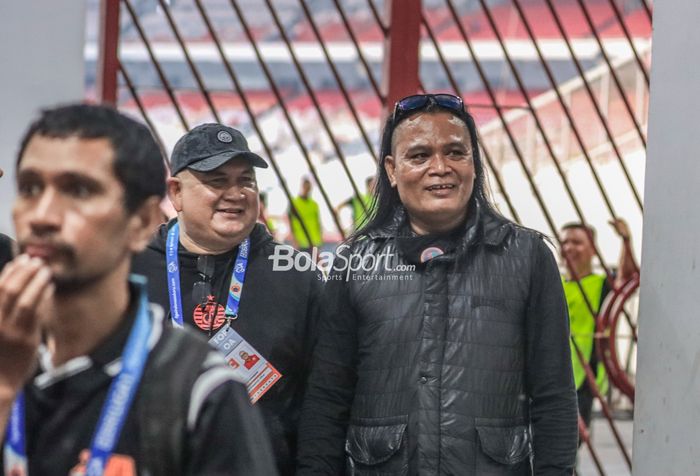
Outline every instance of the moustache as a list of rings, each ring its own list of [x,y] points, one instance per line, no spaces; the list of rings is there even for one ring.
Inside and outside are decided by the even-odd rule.
[[[57,257],[72,260],[77,256],[74,248],[67,244],[55,241],[51,241],[31,239],[18,241],[18,246],[20,253],[27,253],[28,248],[31,254],[32,248],[37,248],[48,251],[51,257]]]

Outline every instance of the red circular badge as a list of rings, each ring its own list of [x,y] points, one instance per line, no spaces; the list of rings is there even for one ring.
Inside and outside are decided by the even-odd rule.
[[[222,305],[218,304],[213,300],[213,296],[210,296],[206,304],[201,304],[195,307],[193,314],[193,319],[196,325],[201,329],[207,331],[211,329],[216,330],[224,324],[225,320],[225,309]]]

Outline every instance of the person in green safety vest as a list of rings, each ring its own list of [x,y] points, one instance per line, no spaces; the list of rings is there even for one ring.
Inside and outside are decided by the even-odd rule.
[[[267,211],[267,195],[264,191],[259,193],[260,208],[257,222],[265,225],[270,234],[274,237],[276,231],[276,227],[275,223],[269,215]]]
[[[292,236],[298,249],[305,252],[311,253],[313,247],[319,247],[323,242],[319,206],[317,202],[311,198],[312,182],[307,178],[303,178],[300,195],[292,199],[293,209],[291,205],[288,213]],[[298,219],[294,212],[294,208],[300,217]]]
[[[353,225],[353,231],[357,230],[365,220],[366,215],[365,211],[370,212],[373,205],[375,177],[371,176],[365,180],[366,188],[366,192],[360,195],[360,198],[354,195],[353,196],[336,207],[336,214],[340,213],[340,210],[346,207],[350,207],[352,211]]]
[[[577,355],[574,345],[581,351],[596,375],[596,383],[601,395],[608,392],[608,379],[602,362],[598,362],[595,349],[594,336],[596,324],[595,318],[600,310],[601,305],[611,288],[605,275],[593,273],[595,231],[592,226],[579,223],[568,223],[561,228],[561,251],[564,265],[568,271],[562,280],[569,311],[571,338],[571,351],[573,362],[574,378],[577,390],[579,412],[587,427],[590,425],[594,395],[586,379],[584,367]],[[610,223],[622,240],[622,246],[617,273],[612,284],[617,288],[628,281],[638,270],[632,251],[629,228],[622,219],[614,219]]]

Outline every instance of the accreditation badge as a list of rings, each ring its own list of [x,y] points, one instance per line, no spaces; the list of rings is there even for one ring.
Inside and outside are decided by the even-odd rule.
[[[254,404],[276,383],[281,379],[282,374],[273,366],[250,344],[227,323],[209,340],[209,343],[223,353],[227,362],[234,371],[238,379],[246,384],[250,400]]]

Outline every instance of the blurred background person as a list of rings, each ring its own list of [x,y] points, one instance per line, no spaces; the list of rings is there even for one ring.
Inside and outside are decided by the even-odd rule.
[[[319,207],[318,203],[311,197],[312,183],[309,178],[303,178],[301,186],[300,194],[292,200],[293,209],[291,206],[288,213],[292,236],[298,250],[308,252],[310,255],[313,247],[319,248],[323,244],[322,231]],[[298,217],[294,212],[295,209]]]
[[[611,289],[610,283],[605,274],[594,272],[593,263],[596,252],[594,245],[596,232],[592,226],[578,222],[564,225],[561,230],[561,254],[566,273],[562,278],[568,309],[570,322],[572,362],[578,400],[579,412],[587,427],[590,427],[594,395],[586,378],[584,366],[581,362],[574,347],[578,347],[596,376],[596,384],[601,394],[605,395],[609,389],[608,380],[603,363],[598,361],[595,345],[596,317],[603,302]],[[618,218],[609,222],[621,239],[621,247],[617,272],[612,280],[615,288],[621,287],[639,271],[633,255],[629,228],[624,220]]]
[[[376,180],[374,176],[370,176],[365,181],[366,191],[360,195],[360,198],[354,195],[347,200],[338,205],[335,209],[335,213],[340,214],[342,210],[347,207],[351,209],[353,224],[353,231],[358,230],[363,222],[365,221],[367,214],[372,208],[373,203],[374,185]]]

